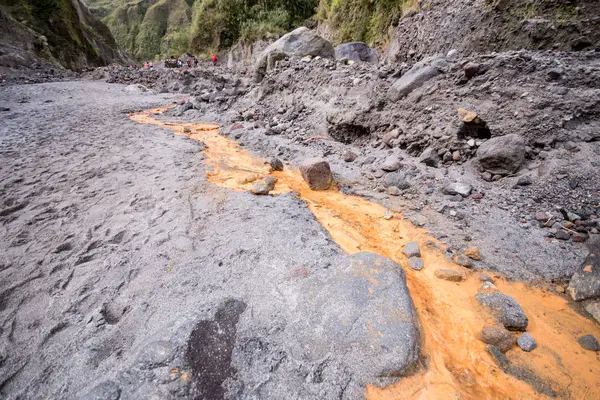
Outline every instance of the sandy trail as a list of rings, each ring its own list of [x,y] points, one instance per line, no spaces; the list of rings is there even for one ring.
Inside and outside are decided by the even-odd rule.
[[[225,298],[239,298],[251,305],[277,289],[264,283],[280,281],[288,269],[299,264],[314,267],[341,254],[303,205],[291,197],[262,199],[216,187],[206,181],[199,142],[174,135],[164,128],[140,125],[128,119],[128,112],[169,103],[171,96],[125,94],[123,86],[90,81],[6,87],[0,91],[0,104],[11,109],[0,116],[0,255],[0,398],[49,399],[89,398],[85,394],[100,383],[102,391],[116,381],[121,385],[121,398],[178,398],[190,396],[187,374],[183,371],[183,350],[196,321],[211,318]],[[166,353],[176,355],[150,366],[150,360]]]

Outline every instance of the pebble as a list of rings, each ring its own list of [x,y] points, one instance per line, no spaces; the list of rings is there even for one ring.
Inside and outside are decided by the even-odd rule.
[[[471,259],[476,260],[481,260],[481,257],[479,249],[476,247],[471,247],[466,249],[465,248],[464,254]]]
[[[462,254],[458,254],[453,257],[452,261],[458,265],[464,267],[468,268],[472,268],[473,267],[473,263],[472,262],[466,255]]]
[[[273,157],[269,162],[270,165],[273,171],[283,171],[284,166],[282,161],[280,159]]]
[[[559,229],[554,235],[556,239],[563,240],[569,240],[570,238],[570,234],[564,230],[563,229]]]
[[[272,176],[267,176],[251,186],[250,190],[253,194],[260,195],[267,195],[270,191],[274,189],[277,179]]]
[[[480,288],[480,291],[496,291],[497,289],[497,287],[491,282],[487,281],[483,283]]]
[[[401,190],[397,187],[395,186],[391,186],[387,188],[387,193],[393,196],[398,196],[401,194]]]
[[[472,190],[472,185],[457,182],[455,183],[450,183],[444,186],[441,192],[446,195],[460,195],[463,197],[468,197]]]
[[[459,282],[465,280],[465,276],[461,273],[457,271],[449,269],[439,269],[435,271],[435,275],[437,278],[449,281],[455,282]]]
[[[422,258],[418,257],[410,257],[408,260],[408,265],[414,270],[415,270],[419,271],[423,269],[424,265]]]
[[[589,334],[583,336],[578,339],[578,342],[583,349],[593,351],[600,351],[600,345],[597,340],[593,335]]]
[[[537,344],[535,340],[531,334],[527,332],[525,332],[521,334],[517,340],[517,343],[522,350],[527,352],[531,352],[533,350],[537,347]]]
[[[479,277],[480,281],[485,282],[494,282],[493,278],[488,274],[486,273],[482,273],[478,275],[480,276]]]
[[[343,160],[346,162],[351,162],[355,161],[358,156],[354,153],[350,151],[346,151],[343,155]]]
[[[402,251],[404,255],[409,258],[414,257],[420,257],[421,255],[419,245],[417,242],[408,242],[404,247]]]
[[[483,328],[477,335],[478,339],[484,342],[484,343],[493,345],[497,347],[503,352],[507,352],[509,350],[513,347],[515,343],[515,339],[514,334],[506,329],[501,325],[488,325]]]
[[[518,179],[517,184],[519,186],[527,186],[533,184],[533,180],[531,176],[527,175],[523,176],[522,176]]]
[[[381,170],[388,172],[392,172],[398,170],[402,166],[400,157],[396,155],[391,155],[385,160],[381,166]]]

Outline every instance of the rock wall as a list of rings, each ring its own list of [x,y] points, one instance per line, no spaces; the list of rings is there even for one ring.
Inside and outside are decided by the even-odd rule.
[[[108,28],[90,14],[85,5],[80,0],[62,0],[44,6],[29,0],[16,3],[6,0],[1,0],[0,5],[0,40],[3,50],[0,65],[4,73],[17,69],[35,68],[34,64],[41,65],[48,63],[74,70],[78,70],[105,65],[115,62],[126,62],[127,58],[118,48]]]
[[[431,0],[426,3],[421,1],[420,11],[407,14],[400,20],[386,53],[389,62],[416,61],[429,55],[445,53],[454,48],[464,55],[497,51],[528,49],[535,50],[549,49],[558,50],[580,50],[597,46],[600,41],[600,30],[596,27],[600,21],[600,2],[585,0],[564,1],[544,0],[527,1],[523,0],[458,0],[450,2],[446,0]]]

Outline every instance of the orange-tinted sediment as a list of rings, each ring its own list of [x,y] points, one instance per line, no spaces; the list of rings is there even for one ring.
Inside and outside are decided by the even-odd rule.
[[[383,217],[388,211],[382,206],[357,196],[346,195],[334,189],[323,191],[311,191],[303,180],[299,172],[288,167],[283,171],[271,173],[268,165],[242,148],[235,142],[218,134],[218,125],[187,123],[166,123],[154,118],[152,114],[163,112],[164,108],[144,111],[130,116],[134,121],[166,127],[178,134],[202,141],[206,144],[206,162],[213,170],[207,174],[210,182],[235,190],[247,191],[251,183],[242,184],[247,176],[263,176],[269,174],[279,178],[273,194],[293,191],[306,202],[310,210],[343,250],[350,254],[362,251],[374,252],[390,258],[402,265],[406,273],[408,286],[421,321],[424,367],[414,375],[402,379],[396,384],[383,388],[367,386],[366,398],[373,399],[539,399],[548,397],[535,391],[532,386],[502,371],[484,349],[485,345],[475,337],[477,333],[490,319],[474,299],[481,284],[477,274],[458,266],[447,259],[443,246],[424,230],[416,227],[396,212],[390,220]],[[513,297],[524,309],[529,319],[528,330],[538,342],[538,348],[528,354],[515,347],[506,354],[513,365],[526,367],[542,380],[551,386],[560,398],[578,399],[600,399],[600,355],[582,349],[576,341],[579,336],[590,333],[600,338],[600,328],[593,322],[583,317],[570,308],[564,298],[543,290],[497,277],[495,284],[499,291]],[[410,269],[400,250],[409,241],[419,242],[425,267],[421,272]],[[455,269],[467,277],[463,282],[455,283],[436,278],[433,273],[439,268]]]

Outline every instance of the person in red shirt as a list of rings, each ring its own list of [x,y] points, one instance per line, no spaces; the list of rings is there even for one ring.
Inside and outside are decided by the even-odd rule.
[[[217,58],[216,54],[213,53],[211,58],[212,60],[213,65],[216,65],[217,59]]]

